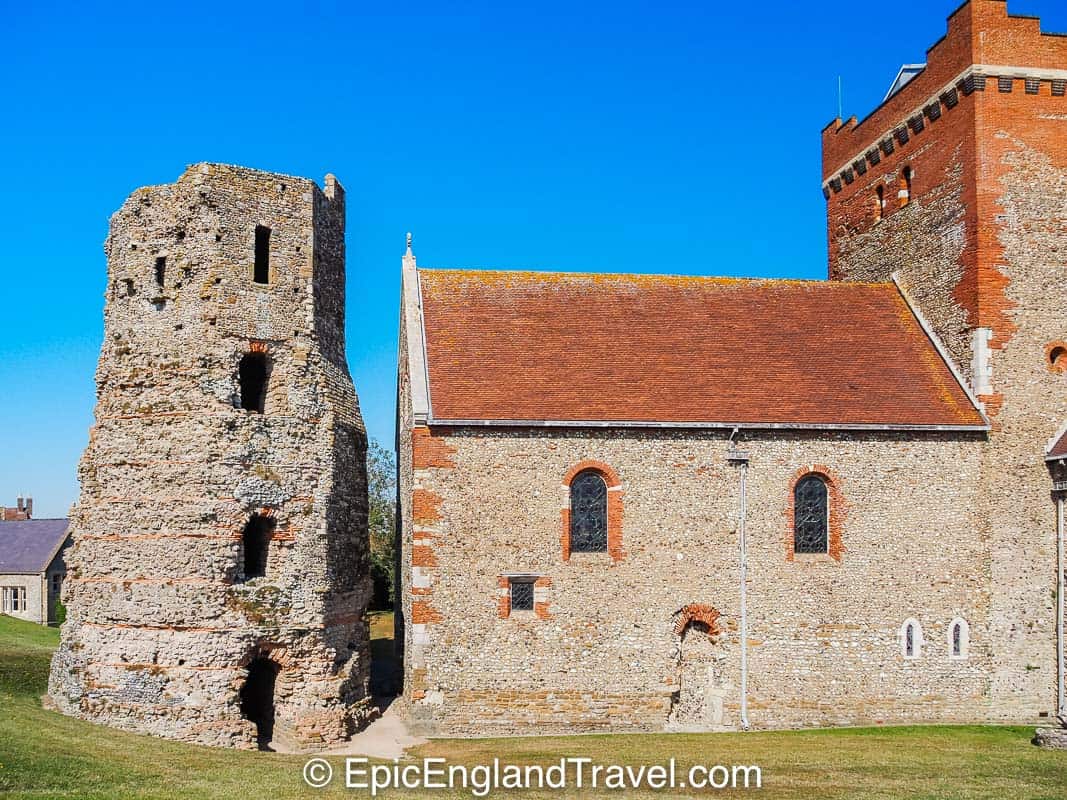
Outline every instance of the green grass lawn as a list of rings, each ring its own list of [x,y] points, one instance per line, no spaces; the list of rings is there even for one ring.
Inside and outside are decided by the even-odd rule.
[[[480,764],[498,757],[513,763],[553,763],[563,756],[587,756],[600,763],[649,764],[676,758],[680,764],[757,764],[763,769],[763,790],[706,793],[702,796],[841,799],[845,798],[996,798],[1067,798],[1067,754],[1040,750],[1029,743],[1032,728],[977,727],[910,727],[739,734],[594,736],[479,740],[436,740],[415,750],[414,756],[443,756],[453,763]],[[320,792],[307,788],[300,777],[305,757],[208,749],[114,731],[42,710],[39,697],[45,690],[49,656],[58,639],[57,631],[0,616],[0,795],[7,797],[152,798],[354,797],[369,796],[369,792],[336,786]],[[586,793],[582,796],[673,797],[681,795],[667,791]],[[384,616],[372,620],[372,633],[379,641],[391,635],[391,622]],[[469,797],[469,793],[436,791],[386,796]],[[524,797],[566,797],[564,792],[529,792]],[[376,653],[389,654],[387,642],[375,641]],[[343,771],[343,758],[330,757],[337,774]]]

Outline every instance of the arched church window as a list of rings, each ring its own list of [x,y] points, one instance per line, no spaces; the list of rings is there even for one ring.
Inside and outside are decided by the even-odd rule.
[[[799,554],[806,553],[828,553],[829,511],[827,482],[821,475],[811,474],[798,481],[794,488],[794,552]]]
[[[605,552],[607,548],[608,521],[607,516],[607,485],[603,476],[597,470],[585,470],[577,475],[570,483],[570,552]]]
[[[923,641],[921,627],[916,619],[908,619],[901,628],[901,645],[902,655],[908,659],[920,657]]]
[[[949,644],[950,656],[955,659],[966,659],[968,656],[969,638],[969,627],[967,622],[961,618],[956,618],[951,623],[949,629]]]

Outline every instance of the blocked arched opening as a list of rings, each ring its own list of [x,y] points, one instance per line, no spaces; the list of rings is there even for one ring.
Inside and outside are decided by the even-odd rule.
[[[248,668],[248,675],[240,692],[241,710],[242,716],[255,724],[257,732],[257,743],[260,750],[270,750],[274,734],[275,716],[275,693],[277,679],[280,667],[271,659],[261,656],[252,660]]]
[[[882,220],[885,210],[885,201],[884,197],[885,189],[883,185],[879,185],[876,189],[875,196],[872,201],[872,220],[876,223]]]
[[[725,724],[725,702],[728,689],[724,671],[725,652],[719,624],[720,613],[712,606],[691,603],[679,610],[674,617],[673,633],[677,636],[676,645],[677,668],[669,721],[672,727],[679,730],[697,731],[715,729]]]

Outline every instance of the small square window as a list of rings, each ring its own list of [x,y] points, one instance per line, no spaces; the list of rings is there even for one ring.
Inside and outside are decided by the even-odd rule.
[[[513,579],[509,581],[510,588],[511,608],[512,611],[532,611],[534,608],[534,586],[533,581]]]

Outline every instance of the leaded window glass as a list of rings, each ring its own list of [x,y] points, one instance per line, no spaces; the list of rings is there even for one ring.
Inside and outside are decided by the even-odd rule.
[[[962,653],[962,625],[958,622],[953,625],[952,632],[952,654],[959,657]]]
[[[905,630],[905,653],[907,656],[911,656],[915,655],[914,626],[908,623]]]
[[[794,511],[794,553],[828,553],[828,493],[826,481],[819,475],[810,475],[801,479],[795,486]]]
[[[532,581],[514,580],[510,580],[511,610],[525,610],[532,611],[534,607],[534,585]]]
[[[578,474],[570,484],[570,548],[572,552],[605,552],[607,548],[607,486],[603,477],[596,471],[588,470]]]

